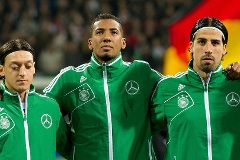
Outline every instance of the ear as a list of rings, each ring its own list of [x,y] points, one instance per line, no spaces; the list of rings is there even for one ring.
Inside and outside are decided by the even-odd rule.
[[[224,44],[223,47],[223,52],[224,52],[223,56],[227,54],[227,49],[226,51],[227,44]]]
[[[0,65],[0,76],[5,76],[4,72],[4,68],[3,65]]]
[[[193,42],[190,42],[188,50],[190,53],[193,53]]]
[[[122,42],[121,47],[123,49],[127,48],[126,47],[126,38],[122,38],[121,42],[122,40],[121,44]]]
[[[90,37],[88,40],[88,46],[90,50],[93,50],[92,43],[92,39]]]

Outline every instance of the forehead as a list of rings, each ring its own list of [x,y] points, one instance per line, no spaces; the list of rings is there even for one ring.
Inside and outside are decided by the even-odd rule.
[[[201,38],[210,39],[222,40],[222,35],[220,31],[213,29],[204,29],[200,30],[197,32],[195,37],[196,37],[195,39]]]
[[[5,60],[6,62],[9,61],[9,62],[14,61],[28,61],[32,60],[33,62],[33,56],[30,52],[22,50],[20,51],[16,51],[11,53],[6,56]]]
[[[96,21],[93,25],[93,30],[102,29],[115,29],[120,30],[120,24],[116,21],[112,19],[102,19],[98,21]]]

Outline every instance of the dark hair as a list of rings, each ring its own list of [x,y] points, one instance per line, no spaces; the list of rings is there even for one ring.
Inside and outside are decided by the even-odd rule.
[[[222,36],[222,40],[224,44],[227,44],[228,40],[228,32],[225,26],[220,20],[216,18],[205,17],[201,19],[200,19],[197,21],[192,29],[190,36],[190,41],[193,41],[195,37],[195,32],[204,27],[214,27],[218,29],[223,32],[224,38]]]
[[[22,39],[14,39],[16,40],[12,40],[5,43],[0,49],[0,63],[2,66],[5,62],[5,57],[9,54],[13,52],[22,50],[30,52],[33,56],[34,59],[34,50],[28,42]]]
[[[91,25],[91,29],[90,33],[94,32],[93,31],[93,27],[94,23],[103,19],[110,19],[114,20],[120,24],[120,30],[123,36],[123,30],[121,22],[119,18],[111,14],[107,13],[102,13],[104,14],[99,14],[93,21]]]

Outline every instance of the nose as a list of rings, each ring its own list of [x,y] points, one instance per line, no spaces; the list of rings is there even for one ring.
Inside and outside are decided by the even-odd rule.
[[[104,42],[108,42],[111,41],[111,33],[106,32],[104,36]]]
[[[26,74],[26,69],[23,65],[21,68],[20,66],[19,73],[20,76],[25,76]]]
[[[206,43],[205,49],[205,53],[208,54],[212,54],[213,50],[213,44],[212,46],[211,42],[207,42],[209,43]]]

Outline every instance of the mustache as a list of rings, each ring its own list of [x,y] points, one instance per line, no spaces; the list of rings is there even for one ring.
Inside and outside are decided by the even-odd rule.
[[[206,61],[206,59],[215,60],[215,56],[214,58],[210,53],[208,54],[206,54],[200,58],[203,60],[205,59]]]

